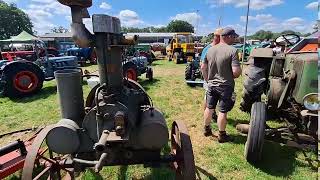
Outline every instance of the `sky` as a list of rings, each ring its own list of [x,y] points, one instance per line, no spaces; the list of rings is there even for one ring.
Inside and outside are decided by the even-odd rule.
[[[118,17],[121,21],[121,25],[127,27],[144,27],[153,26],[158,27],[165,26],[172,20],[183,20],[192,24],[195,28],[196,33],[202,35],[206,35],[214,31],[219,25],[219,18],[221,27],[231,27],[235,29],[239,35],[244,35],[246,14],[248,0],[162,0],[158,1],[142,0],[93,0],[93,5],[88,9],[90,14],[106,14]],[[312,32],[312,28],[318,17],[318,0],[251,0],[249,17],[248,34],[252,34],[259,30],[269,30],[275,32],[280,32],[284,30],[292,30],[304,33]],[[29,15],[36,31],[39,35],[50,32],[53,27],[61,26],[70,29],[71,16],[69,7],[59,4],[57,0],[4,0],[4,1],[17,4],[17,7],[21,9]],[[89,29],[92,29],[91,19],[85,19],[84,22]]]

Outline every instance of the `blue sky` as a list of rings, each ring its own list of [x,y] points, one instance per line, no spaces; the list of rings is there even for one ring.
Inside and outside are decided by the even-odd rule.
[[[218,27],[218,20],[221,16],[221,26],[229,26],[235,28],[239,34],[244,34],[246,8],[247,0],[163,0],[159,1],[141,0],[93,0],[93,6],[89,8],[90,14],[97,13],[103,13],[119,17],[123,26],[132,27],[139,27],[154,26],[158,27],[167,25],[171,20],[176,19],[184,20],[194,25],[197,33],[205,35],[213,31]],[[248,31],[250,35],[260,29],[269,30],[277,32],[288,29],[299,31],[303,33],[311,32],[317,18],[317,14],[318,0],[251,0],[251,4]],[[34,25],[34,29],[40,34],[49,33],[51,28],[59,25],[69,28],[70,20],[70,12],[69,8],[61,5],[55,0],[4,0],[7,2],[14,2],[29,15]],[[86,19],[85,23],[90,30],[91,26],[90,19]]]

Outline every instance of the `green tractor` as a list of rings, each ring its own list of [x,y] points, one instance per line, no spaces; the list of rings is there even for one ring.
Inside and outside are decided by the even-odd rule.
[[[248,134],[245,149],[245,157],[247,161],[253,164],[261,160],[264,143],[264,139],[274,140],[279,140],[288,144],[293,144],[297,147],[308,147],[316,150],[318,138],[318,112],[320,108],[320,104],[318,90],[318,39],[314,37],[303,38],[300,42],[300,37],[293,34],[279,36],[275,42],[282,46],[291,47],[287,52],[275,55],[271,48],[263,48],[253,49],[250,55],[248,68],[246,68],[244,84],[244,91],[241,104],[241,110],[251,113],[250,125],[246,125],[241,124],[237,126],[237,129]],[[280,128],[270,128],[266,123],[267,120],[275,120],[278,119],[286,125]],[[261,98],[264,93],[267,98]]]

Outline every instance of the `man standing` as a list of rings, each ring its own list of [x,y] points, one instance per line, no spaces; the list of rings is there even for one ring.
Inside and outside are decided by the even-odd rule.
[[[241,74],[241,69],[236,48],[231,46],[234,42],[238,35],[236,34],[234,29],[228,27],[223,29],[221,33],[221,38],[219,44],[214,46],[209,49],[203,63],[202,62],[201,68],[203,75],[204,79],[208,82],[208,89],[206,94],[207,104],[206,108],[204,112],[204,122],[210,122],[213,112],[219,100],[219,113],[217,123],[219,129],[218,140],[221,143],[231,141],[231,138],[226,134],[227,114],[234,106],[235,98],[233,95],[234,93],[234,84],[235,86],[234,78],[238,78]],[[209,134],[211,131],[210,124],[205,124],[205,129]]]
[[[204,64],[205,58],[209,49],[213,46],[220,43],[220,36],[223,29],[222,28],[218,28],[214,33],[212,41],[212,43],[211,43],[204,48],[201,54],[200,63],[202,66],[203,62]],[[208,89],[208,85],[207,81],[204,81],[203,88],[205,89],[205,93],[203,105],[204,111],[206,108],[206,93]],[[212,120],[216,122],[217,120],[217,116],[215,110],[213,110]],[[209,136],[213,134],[211,133],[213,132],[204,130],[204,134],[205,136]],[[210,125],[211,121],[211,118],[207,123],[206,119],[204,123],[206,125]]]

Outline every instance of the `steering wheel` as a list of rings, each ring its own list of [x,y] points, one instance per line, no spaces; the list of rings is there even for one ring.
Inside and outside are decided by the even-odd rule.
[[[275,39],[276,44],[281,45],[283,45],[287,47],[289,46],[293,46],[295,44],[300,41],[300,36],[299,36],[295,34],[283,34],[285,35],[281,35]]]

